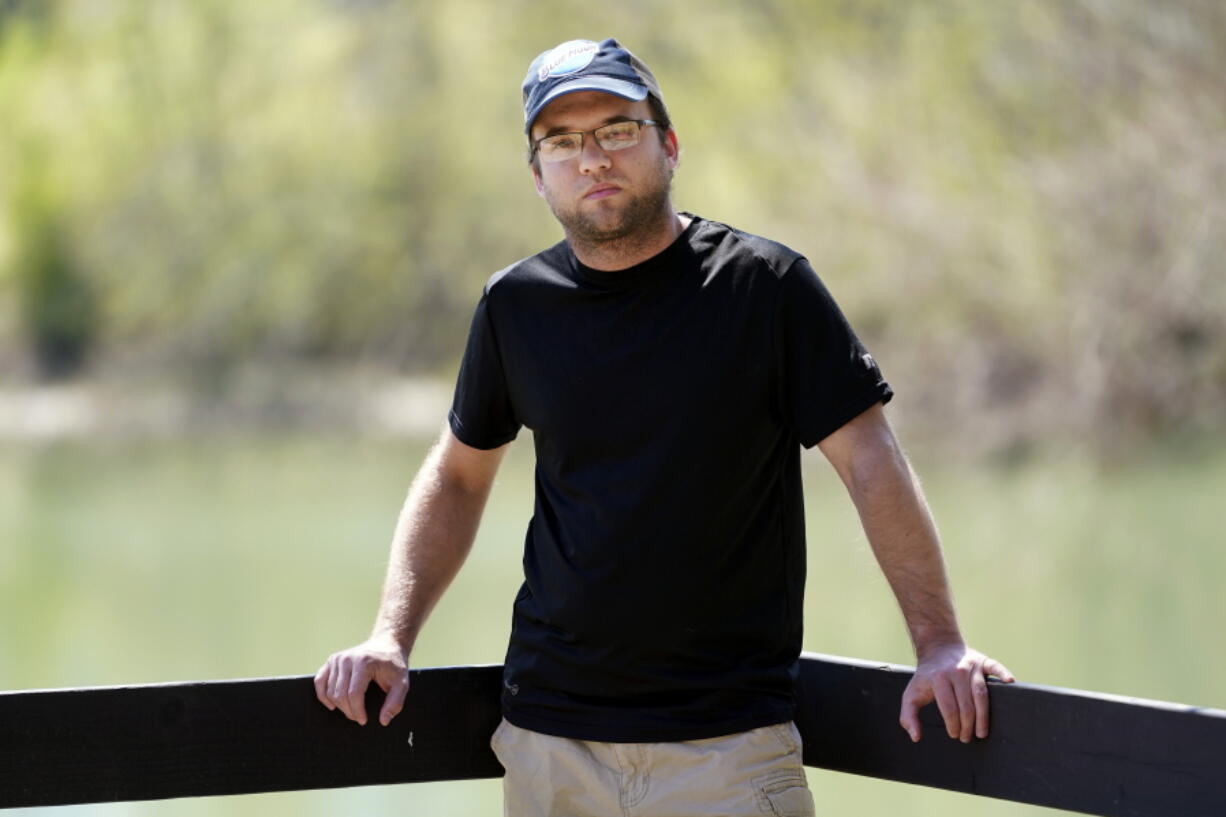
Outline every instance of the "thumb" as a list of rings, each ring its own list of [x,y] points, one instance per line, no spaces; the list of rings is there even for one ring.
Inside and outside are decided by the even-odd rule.
[[[915,686],[915,680],[911,681],[905,689],[902,698],[899,721],[900,725],[908,734],[913,742],[918,742],[923,734],[918,713],[922,707],[933,700],[935,696],[930,689],[925,692],[918,691]]]
[[[381,725],[387,726],[391,721],[402,709],[409,688],[408,673],[404,672],[388,686],[386,697],[381,709],[379,717]]]
[[[908,701],[904,700],[900,714],[899,722],[901,727],[907,732],[912,742],[919,742],[921,735],[921,728],[917,713],[918,708],[913,701]]]
[[[995,659],[987,658],[983,665],[985,673],[995,676],[1003,681],[1007,683],[1012,683],[1016,680],[1014,675],[1005,666]]]

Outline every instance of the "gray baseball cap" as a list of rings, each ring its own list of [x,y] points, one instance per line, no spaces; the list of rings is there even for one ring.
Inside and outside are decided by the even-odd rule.
[[[544,106],[557,97],[576,91],[599,91],[613,94],[632,101],[642,101],[650,93],[663,102],[657,81],[645,64],[615,40],[610,38],[598,43],[591,40],[570,40],[540,54],[531,63],[522,87],[525,116],[525,133],[529,133],[533,122]]]

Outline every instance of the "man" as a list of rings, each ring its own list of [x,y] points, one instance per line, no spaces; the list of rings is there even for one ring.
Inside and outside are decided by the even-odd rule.
[[[901,608],[916,649],[918,668],[903,697],[900,724],[918,742],[918,708],[936,700],[950,736],[965,741],[988,736],[987,673],[1012,681],[1004,666],[965,646],[954,614],[937,535],[916,481],[881,409],[893,393],[805,258],[786,247],[674,209],[669,194],[679,148],[658,85],[642,62],[611,40],[565,42],[533,61],[523,88],[532,177],[565,232],[565,241],[493,275],[478,303],[447,429],[414,481],[395,533],[384,593],[374,632],[365,643],[331,656],[315,678],[321,703],[365,724],[364,692],[372,679],[389,693],[378,718],[385,725],[401,710],[407,690],[407,658],[423,622],[466,556],[501,456],[522,425],[532,429],[537,459],[536,505],[525,543],[525,581],[515,601],[502,698],[504,718],[491,743],[504,766],[507,815],[812,814],[793,717],[805,562],[799,447],[818,445],[843,480]]]

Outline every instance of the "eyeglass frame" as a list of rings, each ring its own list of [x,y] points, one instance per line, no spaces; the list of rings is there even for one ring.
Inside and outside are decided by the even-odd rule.
[[[585,137],[590,133],[595,138],[596,132],[603,129],[617,125],[633,122],[637,125],[641,133],[642,128],[651,126],[660,127],[661,122],[650,119],[618,119],[593,129],[582,131],[566,131],[548,134],[530,142],[531,149],[529,155],[529,161],[533,160],[539,153],[540,144],[545,140],[561,136],[567,136],[580,135],[579,151],[576,156],[582,155]],[[610,153],[636,146],[640,142],[636,140],[633,144],[611,149]],[[601,150],[610,151],[601,144]],[[556,162],[569,161],[569,159],[563,159]]]

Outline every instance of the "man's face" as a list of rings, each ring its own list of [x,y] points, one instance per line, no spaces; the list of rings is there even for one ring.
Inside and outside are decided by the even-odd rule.
[[[662,141],[652,127],[645,127],[634,147],[605,152],[591,133],[585,133],[580,156],[554,164],[538,158],[532,171],[537,191],[544,198],[569,237],[594,244],[624,238],[658,223],[668,211],[671,180],[678,156],[676,135],[670,130]],[[533,140],[559,132],[588,131],[617,120],[653,118],[647,101],[634,102],[606,93],[584,91],[564,95],[547,104],[534,122],[530,133]]]

